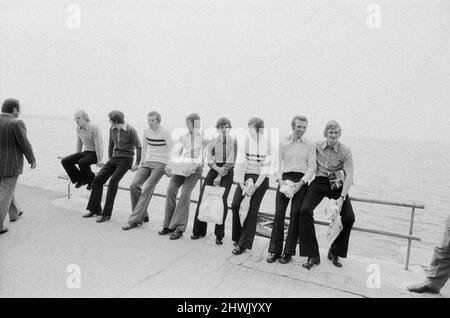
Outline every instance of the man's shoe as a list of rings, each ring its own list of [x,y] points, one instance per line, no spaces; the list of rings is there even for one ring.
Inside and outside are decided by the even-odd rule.
[[[320,257],[308,257],[308,258],[307,262],[302,265],[305,268],[309,270],[311,268],[315,265],[319,265],[320,263]]]
[[[245,250],[246,249],[239,246],[238,246],[232,250],[232,252],[234,255],[238,255],[242,254]]]
[[[427,284],[425,283],[423,283],[421,284],[409,286],[407,288],[408,291],[416,293],[428,293],[437,294],[440,292],[432,288]]]
[[[286,264],[290,262],[292,258],[292,256],[288,254],[283,254],[279,261],[282,264]]]
[[[201,238],[202,236],[203,238],[203,236],[196,234],[192,234],[190,238],[193,240],[197,240]]]
[[[160,235],[166,235],[173,232],[174,231],[172,228],[172,230],[168,228],[163,228],[162,230],[157,233]]]
[[[328,254],[328,259],[332,261],[333,265],[335,265],[337,267],[342,267],[342,263],[340,261],[338,256],[336,256],[329,251]]]
[[[94,183],[90,182],[87,184],[87,190],[92,190],[93,184]]]
[[[223,245],[223,243],[222,238],[217,238],[216,236],[216,241],[214,242],[218,245]]]
[[[238,243],[237,242],[233,242],[233,246],[236,246],[234,247],[238,246]]]
[[[9,221],[11,222],[15,222],[23,215],[23,211],[21,211],[20,213],[19,211],[18,217],[15,219]]]
[[[182,237],[183,233],[182,231],[176,231],[172,233],[169,238],[171,239],[169,240],[176,240]]]
[[[107,215],[103,215],[95,222],[99,223],[102,223],[110,220],[111,216]]]
[[[84,215],[83,214],[83,218],[89,218],[95,216],[100,215],[99,213],[95,213],[91,211],[90,212]]]
[[[266,260],[269,263],[274,263],[278,258],[279,260],[280,256],[279,254],[271,253],[270,253]]]
[[[77,189],[83,186],[85,183],[84,183],[80,181],[81,182],[77,182],[75,185],[75,189],[76,187]]]
[[[127,230],[133,229],[134,228],[138,226],[137,224],[128,224],[122,227],[122,229],[126,231]]]
[[[4,228],[4,229],[0,231],[0,235],[5,233],[9,231],[9,229],[8,228]]]
[[[147,223],[149,222],[149,216],[145,216],[143,220],[146,224]]]

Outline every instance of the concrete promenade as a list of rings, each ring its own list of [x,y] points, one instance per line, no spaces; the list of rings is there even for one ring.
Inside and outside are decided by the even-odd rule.
[[[269,264],[265,261],[269,240],[257,236],[253,249],[239,256],[233,256],[230,236],[231,224],[227,222],[227,232],[222,247],[215,244],[211,225],[207,237],[196,241],[190,241],[191,227],[180,240],[172,241],[156,233],[161,227],[164,200],[155,198],[150,205],[150,222],[138,228],[126,232],[121,229],[129,213],[128,192],[119,191],[119,199],[110,222],[97,225],[95,218],[85,219],[80,216],[85,213],[86,198],[74,196],[70,201],[61,193],[19,185],[16,192],[17,200],[25,212],[23,217],[14,223],[5,222],[10,232],[0,236],[0,298],[11,297],[247,297],[449,297],[449,285],[437,296],[423,296],[407,292],[405,286],[423,281],[423,272],[419,266],[412,266],[411,271],[404,271],[403,265],[350,255],[343,261],[344,267],[338,270],[326,258],[326,250],[322,250],[322,264],[308,271],[300,267],[304,259],[297,256],[291,264]],[[380,269],[380,288],[371,288],[367,286],[369,264],[376,264]],[[73,268],[80,270],[80,288],[70,288],[74,275]],[[191,219],[195,206],[191,206]]]

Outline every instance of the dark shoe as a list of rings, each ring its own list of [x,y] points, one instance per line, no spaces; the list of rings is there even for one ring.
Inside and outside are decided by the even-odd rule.
[[[238,246],[238,243],[237,242],[233,242],[233,246],[236,246],[234,247]]]
[[[337,267],[342,267],[342,263],[340,262],[339,257],[334,255],[329,251],[328,254],[328,259],[332,261],[333,264]]]
[[[102,215],[96,222],[98,223],[102,223],[110,220],[111,216],[106,215]]]
[[[75,185],[75,189],[76,187],[77,189],[83,186],[85,183],[81,182],[77,182]]]
[[[193,240],[197,240],[201,238],[202,237],[204,236],[202,236],[197,234],[193,234],[190,238]]]
[[[279,260],[280,256],[279,254],[271,253],[270,253],[266,260],[269,263],[274,263],[278,258]]]
[[[91,211],[90,212],[82,216],[85,218],[89,218],[95,216],[100,215],[99,213],[95,213]]]
[[[19,216],[15,219],[9,221],[11,222],[16,222],[23,214],[23,212],[21,212],[17,215]]]
[[[87,184],[87,190],[92,190],[93,184],[94,183],[90,182]]]
[[[169,238],[171,239],[169,240],[176,240],[182,237],[183,233],[182,231],[176,231],[172,233]]]
[[[0,235],[5,233],[9,231],[9,229],[8,228],[4,228],[4,229],[0,231]]]
[[[292,256],[288,254],[283,254],[279,261],[282,264],[286,264],[290,262],[292,258]]]
[[[311,268],[315,265],[319,265],[320,263],[320,257],[308,257],[308,258],[307,262],[302,265],[305,268],[309,270]]]
[[[423,283],[421,284],[409,286],[407,288],[408,291],[416,293],[428,293],[437,294],[440,292],[432,288],[427,284],[425,283]]]
[[[245,250],[246,249],[239,246],[238,246],[232,250],[232,252],[234,255],[238,255],[242,254]]]
[[[133,229],[134,228],[138,226],[137,224],[128,224],[122,227],[122,229],[126,231],[127,230]]]
[[[216,238],[215,244],[216,243],[218,245],[223,245],[223,243],[222,238]]]
[[[162,230],[157,233],[160,235],[166,235],[173,232],[175,230],[172,230],[168,228],[163,228]]]
[[[149,216],[145,216],[143,221],[146,223],[150,222],[149,221]]]

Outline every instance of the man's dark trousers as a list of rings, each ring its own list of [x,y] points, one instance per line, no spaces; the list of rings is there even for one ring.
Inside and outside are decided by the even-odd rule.
[[[283,250],[284,229],[286,210],[290,200],[291,200],[290,219],[288,231],[284,253],[291,256],[295,255],[296,246],[299,239],[299,211],[308,186],[307,184],[304,184],[296,194],[290,199],[279,191],[280,187],[279,185],[276,194],[276,207],[269,248],[269,253],[273,253],[280,256]],[[297,172],[289,172],[287,173],[283,173],[282,178],[284,180],[289,180],[296,183],[300,181],[304,174]]]
[[[315,257],[319,256],[319,249],[315,232],[314,219],[313,214],[315,209],[320,203],[325,196],[331,199],[339,199],[341,194],[342,188],[335,190],[331,190],[330,182],[327,177],[316,177],[309,187],[304,198],[301,206],[299,215],[300,219],[300,256]],[[331,245],[330,250],[333,255],[344,258],[347,256],[348,247],[351,230],[355,220],[355,216],[348,194],[343,203],[340,215],[343,227],[341,232]]]
[[[92,185],[92,190],[89,201],[86,209],[97,214],[103,213],[101,215],[111,216],[115,199],[120,181],[126,173],[132,167],[133,159],[132,157],[112,157],[105,165],[94,178]],[[110,177],[105,204],[102,213],[101,202],[103,190],[103,186]]]
[[[91,182],[95,176],[90,167],[90,165],[97,163],[97,157],[96,152],[92,151],[82,151],[84,152],[75,153],[66,157],[61,160],[61,163],[68,175],[72,183],[83,182],[81,183],[87,184]],[[79,168],[75,167],[78,163]]]

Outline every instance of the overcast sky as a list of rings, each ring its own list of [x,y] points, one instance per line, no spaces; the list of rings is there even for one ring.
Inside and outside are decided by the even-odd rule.
[[[357,137],[421,140],[450,141],[450,1],[423,0],[361,1],[245,0],[75,1],[32,1],[0,0],[0,98],[15,97],[21,100],[26,114],[72,117],[74,110],[84,108],[94,117],[105,117],[108,111],[115,108],[123,110],[130,121],[144,120],[147,111],[159,109],[167,126],[183,125],[185,115],[197,111],[210,127],[220,115],[228,116],[235,126],[245,126],[250,117],[257,116],[265,120],[268,127],[288,127],[291,116],[304,113],[310,120],[310,129],[319,134],[328,118],[340,121],[347,136]],[[372,3],[380,4],[381,28],[371,29],[366,24],[369,13],[366,8]],[[81,21],[80,28],[68,28],[67,4],[79,4]]]

